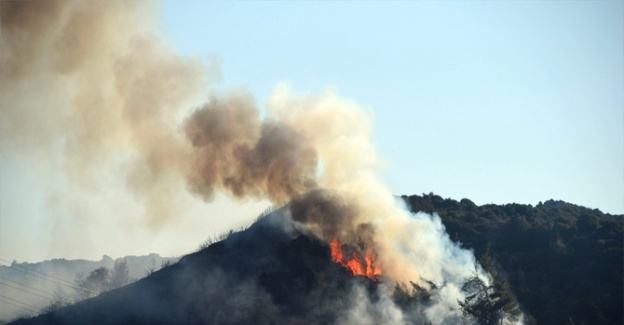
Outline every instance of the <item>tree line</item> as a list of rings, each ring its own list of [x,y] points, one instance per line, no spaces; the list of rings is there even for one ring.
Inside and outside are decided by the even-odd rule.
[[[402,197],[413,212],[438,213],[453,241],[458,242],[464,247],[473,249],[481,265],[493,276],[494,282],[505,293],[516,298],[526,317],[525,324],[624,324],[624,265],[621,260],[624,255],[624,216],[607,214],[600,211],[556,200],[547,200],[536,205],[510,204],[501,205],[489,204],[478,206],[468,199],[456,200],[446,199],[432,193]],[[473,282],[467,287],[479,287],[479,282]]]

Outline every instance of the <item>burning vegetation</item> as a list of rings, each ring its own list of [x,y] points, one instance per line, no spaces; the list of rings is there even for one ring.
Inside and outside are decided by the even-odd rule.
[[[365,276],[370,279],[377,281],[382,273],[381,269],[378,264],[375,251],[370,247],[365,247],[362,254],[361,252],[349,245],[341,245],[337,239],[333,239],[330,243],[331,257],[333,261],[340,264],[352,272],[353,275]]]

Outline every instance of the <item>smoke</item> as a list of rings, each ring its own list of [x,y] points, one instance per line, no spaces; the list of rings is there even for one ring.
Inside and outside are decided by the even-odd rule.
[[[257,109],[249,95],[242,93],[233,93],[223,99],[215,98],[197,110],[186,120],[185,127],[186,135],[194,150],[194,158],[188,179],[191,189],[206,199],[212,198],[215,188],[224,189],[239,198],[250,197],[267,198],[274,202],[285,202],[291,198],[305,193],[316,186],[314,178],[317,164],[316,152],[312,146],[305,141],[305,137],[278,120],[266,119],[261,122]]]
[[[430,320],[440,321],[450,314],[449,307],[464,298],[460,290],[461,283],[475,271],[475,260],[472,253],[452,243],[438,217],[422,214],[410,215],[378,178],[377,173],[382,165],[372,144],[372,112],[329,89],[319,94],[298,94],[279,83],[264,105],[266,115],[262,117],[252,96],[243,90],[217,93],[208,86],[214,77],[199,59],[177,55],[154,30],[157,14],[155,3],[138,1],[10,1],[1,3],[0,111],[3,152],[39,158],[60,152],[62,157],[57,163],[61,164],[69,182],[80,189],[97,193],[99,173],[111,165],[127,190],[144,203],[147,225],[157,228],[183,210],[180,191],[185,188],[202,200],[211,201],[219,191],[240,199],[267,199],[277,204],[291,201],[290,216],[325,241],[337,238],[356,247],[366,246],[375,248],[384,276],[390,281],[413,281],[421,283],[423,278],[445,287],[437,302],[426,312]],[[375,307],[384,318],[400,324],[402,319],[385,301]],[[354,322],[367,301],[358,299],[353,313],[345,316],[347,321]],[[478,265],[475,272],[487,278]]]
[[[370,137],[372,124],[369,112],[352,102],[338,97],[331,91],[312,96],[294,95],[284,86],[279,86],[267,103],[268,113],[276,115],[289,126],[307,136],[317,149],[319,159],[323,167],[318,176],[318,184],[321,189],[296,198],[290,205],[290,218],[306,225],[319,237],[327,241],[337,238],[342,242],[350,243],[354,247],[372,247],[376,250],[383,274],[389,282],[416,282],[426,288],[425,278],[442,288],[432,303],[421,312],[431,321],[441,324],[446,322],[452,323],[458,319],[457,301],[465,298],[461,290],[462,283],[476,272],[482,279],[490,279],[476,262],[472,252],[462,248],[451,241],[439,217],[422,213],[411,215],[401,201],[397,200],[378,178],[377,172],[381,162],[375,153]],[[363,315],[356,310],[352,315]]]
[[[175,204],[177,182],[176,167],[184,153],[185,144],[177,129],[179,117],[206,87],[205,69],[199,60],[176,55],[153,31],[157,10],[154,2],[132,1],[54,1],[2,1],[0,43],[2,50],[0,69],[1,126],[3,151],[24,156],[29,160],[46,159],[46,164],[58,164],[76,191],[99,192],[102,170],[111,169],[113,174],[122,175],[127,186],[138,199],[142,200],[151,225],[156,226],[177,210]],[[172,199],[163,201],[164,196]]]
[[[371,301],[367,292],[361,286],[354,286],[350,295],[353,298],[347,303],[351,304],[346,308],[346,312],[338,319],[336,323],[354,325],[359,324],[363,325],[374,324],[395,324],[397,325],[408,324],[406,317],[403,312],[390,298],[388,294],[381,294],[378,301]]]

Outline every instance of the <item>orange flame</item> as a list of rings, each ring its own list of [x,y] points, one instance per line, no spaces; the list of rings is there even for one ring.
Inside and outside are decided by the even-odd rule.
[[[334,262],[341,262],[343,258],[342,249],[341,251],[340,245],[337,240],[334,240],[330,242],[330,246],[332,259]]]
[[[381,269],[378,265],[375,264],[373,251],[369,248],[366,249],[363,262],[354,251],[350,257],[346,259],[342,251],[340,243],[335,239],[329,243],[330,245],[331,255],[332,261],[339,263],[352,272],[351,274],[365,276],[376,281],[376,277],[382,274]]]

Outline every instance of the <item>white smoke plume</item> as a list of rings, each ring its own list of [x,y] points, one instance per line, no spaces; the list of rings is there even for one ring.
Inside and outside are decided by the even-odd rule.
[[[451,242],[439,218],[424,214],[410,215],[378,178],[377,173],[381,165],[371,141],[372,111],[340,96],[332,90],[313,95],[296,93],[279,83],[264,105],[267,114],[262,118],[252,96],[241,89],[218,94],[208,86],[212,77],[198,59],[177,55],[154,30],[157,14],[155,3],[142,1],[53,1],[13,1],[1,3],[0,64],[0,102],[2,151],[40,158],[58,151],[63,152],[62,165],[70,182],[88,191],[98,191],[94,180],[100,170],[112,164],[118,167],[127,189],[144,202],[148,223],[152,228],[173,217],[184,207],[177,204],[181,185],[202,199],[210,201],[218,191],[242,199],[267,199],[278,204],[293,200],[290,217],[308,226],[319,237],[327,241],[337,238],[346,242],[364,241],[376,250],[384,278],[391,282],[421,282],[423,278],[444,286],[437,297],[439,301],[424,312],[430,320],[441,323],[458,315],[457,301],[464,298],[460,286],[475,270],[474,254]],[[401,323],[403,318],[388,300],[375,304],[380,319]],[[364,300],[344,319],[355,324]],[[483,278],[487,278],[481,269],[476,269]],[[196,104],[208,97],[204,104]]]
[[[344,315],[336,323],[354,325],[359,324],[363,325],[384,324],[394,324],[398,325],[407,324],[402,310],[394,304],[387,294],[381,296],[378,302],[372,302],[364,289],[358,286],[354,286],[351,295],[351,306],[347,307]]]

